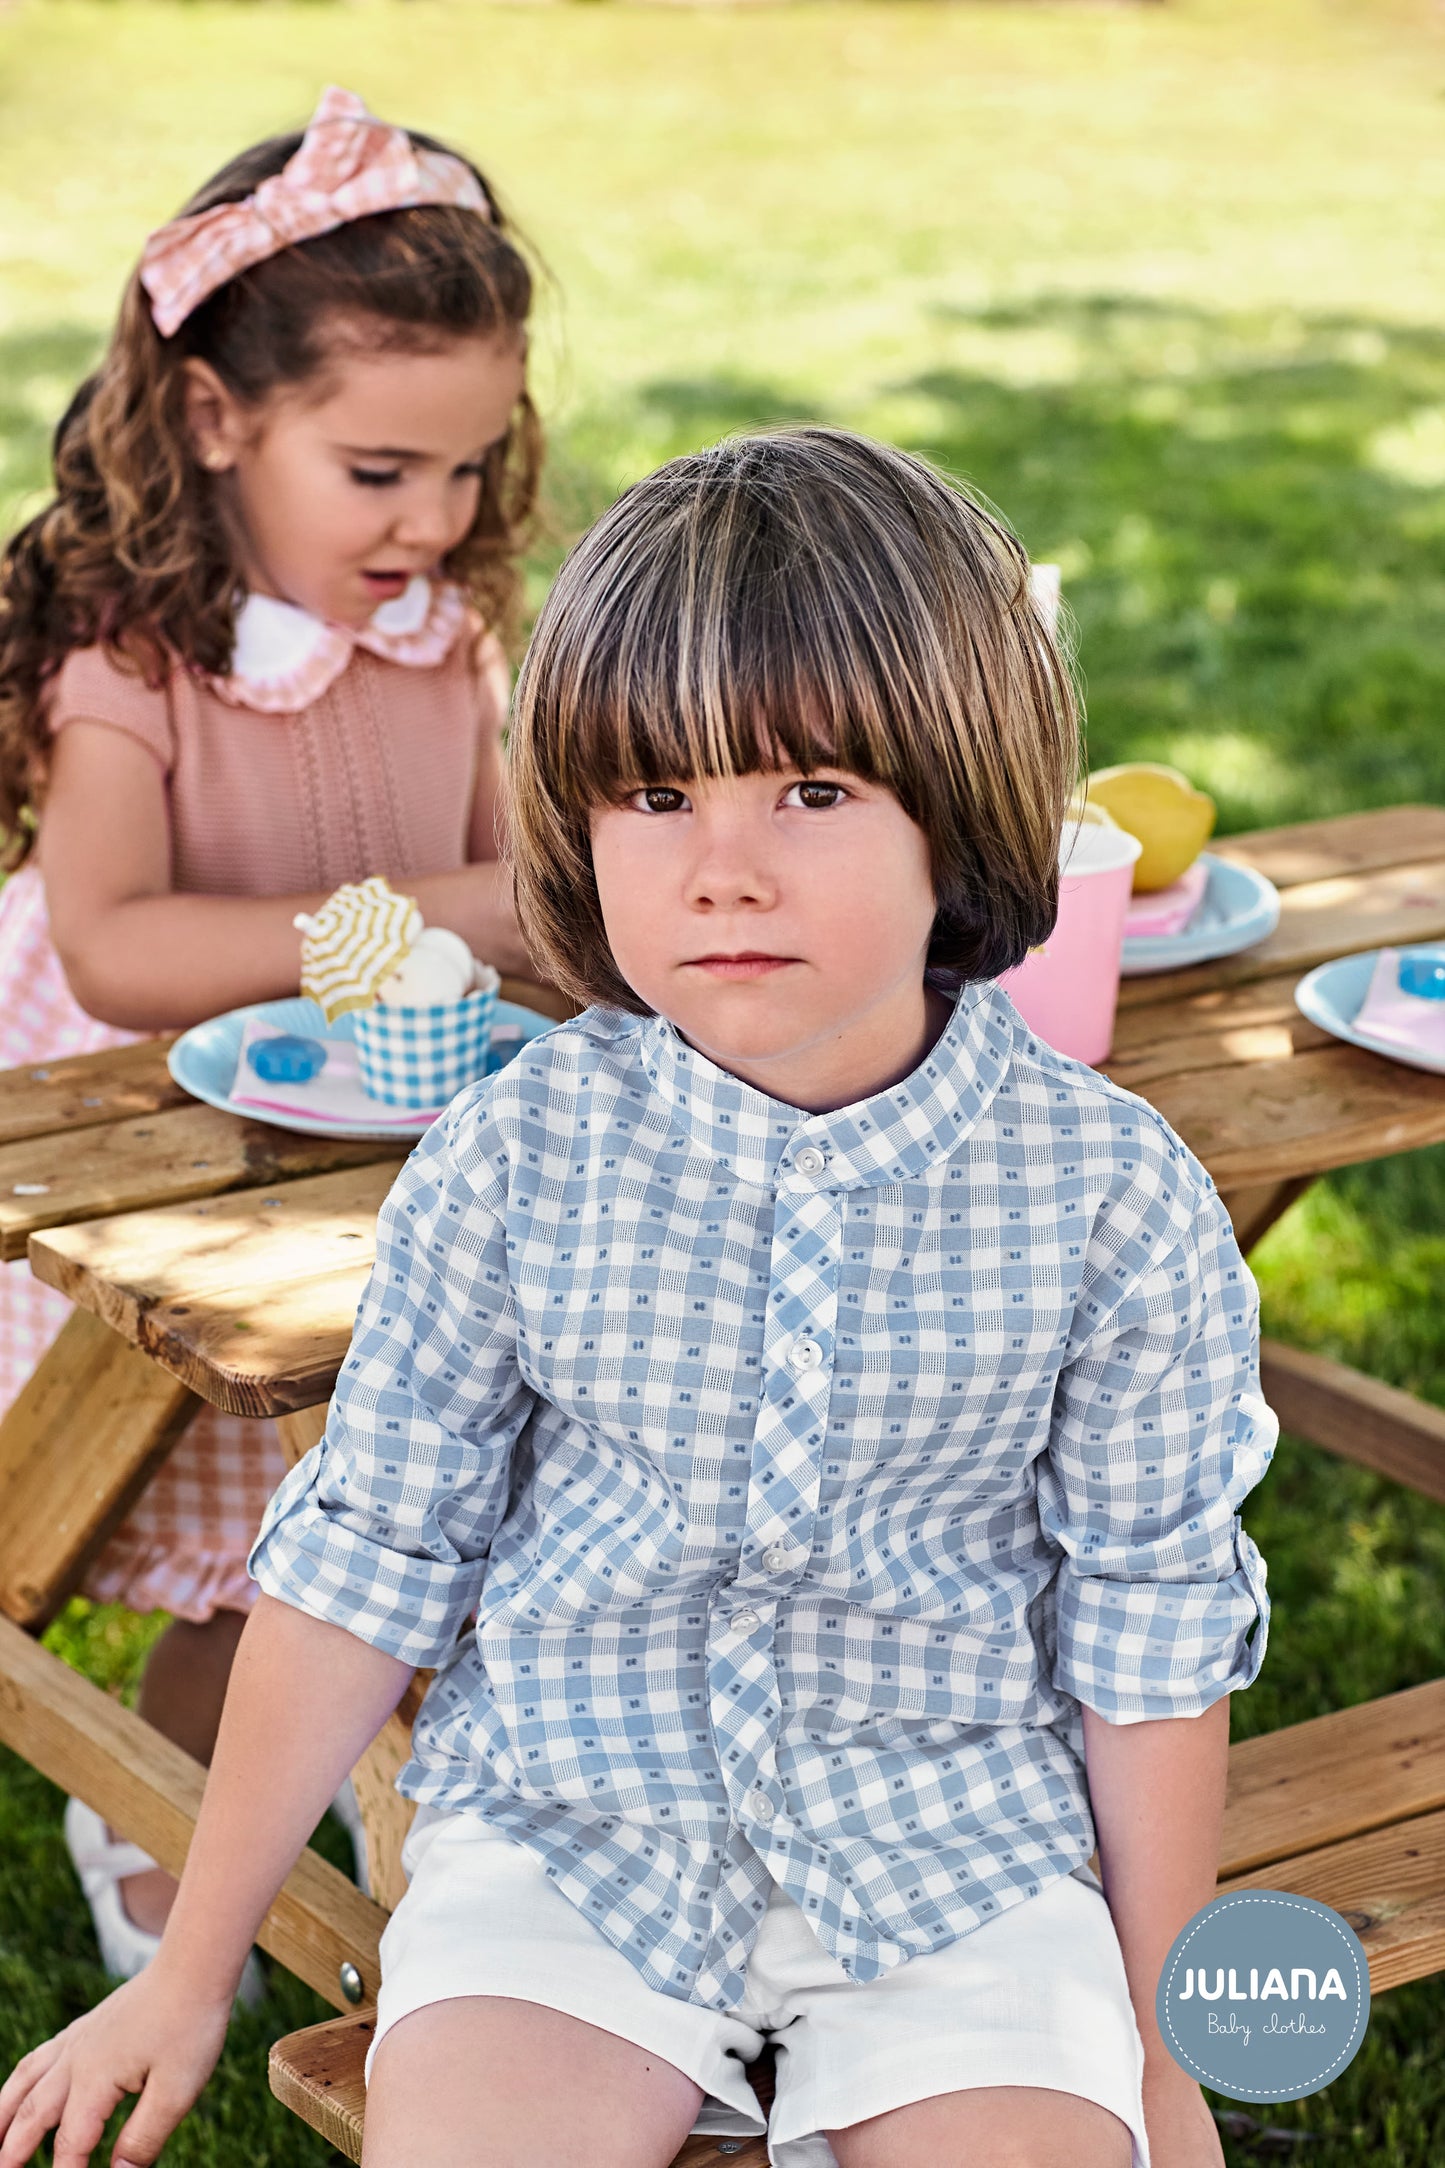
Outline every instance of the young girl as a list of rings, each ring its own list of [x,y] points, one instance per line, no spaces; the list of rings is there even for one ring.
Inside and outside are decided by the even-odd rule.
[[[507,672],[495,634],[514,602],[516,549],[535,495],[541,437],[524,388],[530,277],[489,187],[473,167],[426,138],[380,124],[353,95],[330,90],[307,131],[244,151],[147,243],[105,360],[75,399],[56,436],[54,501],[11,542],[0,571],[0,823],[16,865],[0,899],[0,1065],[28,1064],[114,1044],[298,989],[296,913],[344,881],[384,872],[505,972],[525,965],[495,833]],[[252,1594],[244,1557],[284,1465],[268,1426],[204,1411],[91,1569],[86,1594],[176,1616],[153,1653],[140,1700],[144,1714],[202,1759],[209,1758],[227,1670]],[[111,1970],[132,1973],[150,1956],[174,1886],[75,1801],[66,1822]],[[20,1265],[0,1285],[0,1406],[8,1405],[68,1311]]]
[[[993,980],[1049,932],[1076,741],[1070,694],[1011,536],[920,462],[837,433],[805,429],[678,460],[625,495],[566,563],[525,663],[512,745],[521,916],[553,978],[597,1004],[453,1104],[412,1157],[381,1216],[377,1262],[321,1444],[281,1485],[252,1558],[264,1594],[246,1628],[183,1888],[156,1965],[22,2063],[0,2095],[0,2168],[17,2168],[58,2122],[64,2168],[79,2168],[120,2095],[141,2092],[113,2158],[148,2165],[213,2064],[240,1960],[315,1816],[422,1663],[439,1666],[400,1785],[420,1806],[405,1854],[412,1882],[385,1935],[367,2118],[366,2168],[505,2168],[584,2157],[597,2168],[664,2168],[691,2128],[748,2133],[762,2122],[742,2067],[772,2035],[779,2060],[770,2155],[779,2168],[954,2168],[980,2161],[1203,2168],[1222,2159],[1203,2095],[1163,2051],[1152,2010],[1162,1956],[1215,1882],[1230,1693],[1251,1681],[1264,1650],[1264,1573],[1237,1510],[1269,1459],[1275,1424],[1257,1394],[1254,1290],[1210,1180],[1151,1108],[1035,1040]]]

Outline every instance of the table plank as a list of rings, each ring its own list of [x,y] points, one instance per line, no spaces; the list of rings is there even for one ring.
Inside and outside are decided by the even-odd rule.
[[[1120,1011],[1106,1073],[1115,1081],[1148,1097],[1150,1085],[1163,1078],[1195,1070],[1243,1067],[1333,1045],[1334,1037],[1302,1016],[1293,998],[1298,975],[1290,972],[1232,988],[1210,988],[1192,995]]]
[[[170,1076],[166,1058],[178,1034],[166,1033],[126,1046],[0,1071],[0,1145],[197,1104]],[[577,1012],[574,1004],[555,990],[524,979],[503,978],[499,998],[561,1020]]]
[[[155,1360],[223,1410],[240,1415],[273,1417],[295,1413],[328,1400],[346,1352],[370,1263],[254,1291],[246,1301],[219,1296],[206,1302],[156,1306],[145,1318],[140,1342]]]
[[[1291,971],[1296,977],[1322,961],[1377,946],[1435,940],[1445,934],[1445,860],[1444,856],[1363,872],[1305,882],[1283,891],[1280,924],[1269,938],[1236,955],[1174,971],[1123,979],[1118,1000],[1121,1011],[1187,996],[1205,989],[1237,985]]]
[[[184,1106],[143,1118],[0,1144],[0,1260],[24,1256],[29,1235],[67,1223],[300,1178],[322,1170],[397,1160],[396,1146],[383,1141],[299,1135],[258,1121],[247,1121],[188,1100]]]
[[[346,1349],[357,1304],[375,1251],[375,1216],[400,1163],[395,1154],[379,1163],[38,1233],[30,1246],[35,1274],[96,1314],[186,1384],[229,1412],[246,1415],[284,1415],[326,1399]]]
[[[0,1146],[47,1134],[71,1132],[195,1103],[171,1078],[166,1067],[166,1051],[173,1042],[168,1036],[94,1054],[57,1059],[38,1065],[0,1071]]]
[[[1300,1178],[1445,1141],[1445,1080],[1336,1041],[1284,1059],[1194,1071],[1149,1082],[1147,1097],[1197,1155],[1222,1190]]]
[[[1212,853],[1261,872],[1280,889],[1343,875],[1365,873],[1415,861],[1445,857],[1445,807],[1406,804],[1216,839],[1208,846]]]

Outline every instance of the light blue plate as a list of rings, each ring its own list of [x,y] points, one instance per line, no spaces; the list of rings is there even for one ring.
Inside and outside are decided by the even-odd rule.
[[[1266,938],[1278,925],[1281,907],[1279,893],[1264,876],[1205,852],[1199,861],[1209,870],[1206,891],[1190,924],[1180,934],[1124,938],[1121,976],[1130,977],[1179,969],[1239,952]]]
[[[308,999],[295,997],[238,1009],[205,1022],[184,1033],[169,1050],[168,1067],[173,1079],[194,1097],[240,1117],[303,1133],[352,1137],[414,1139],[422,1136],[434,1117],[424,1115],[370,1126],[295,1114],[282,1115],[249,1105],[239,1106],[231,1096],[246,1019],[256,1016],[280,1030],[321,1039],[351,1040],[354,1035],[349,1014],[328,1026],[320,1009]],[[523,1045],[553,1028],[556,1020],[521,1006],[498,1000],[492,1029],[498,1034],[520,1031],[498,1067]]]
[[[1354,1023],[1368,990],[1381,951],[1372,950],[1336,959],[1314,968],[1295,986],[1295,1003],[1307,1019],[1338,1038],[1385,1058],[1434,1074],[1445,1074],[1445,1057],[1424,1052],[1412,1053],[1377,1041],[1358,1030]],[[1417,944],[1424,951],[1440,953],[1440,943]]]

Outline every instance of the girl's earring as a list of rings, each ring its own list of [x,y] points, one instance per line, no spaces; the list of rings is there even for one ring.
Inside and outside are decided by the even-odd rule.
[[[208,450],[203,456],[202,464],[210,472],[221,472],[226,464],[225,453],[217,449]]]

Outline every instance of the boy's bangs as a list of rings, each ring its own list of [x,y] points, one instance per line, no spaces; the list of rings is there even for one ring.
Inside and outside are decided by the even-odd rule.
[[[705,612],[679,613],[677,596],[635,590],[615,637],[594,644],[560,766],[573,811],[615,801],[640,787],[698,777],[721,778],[774,770],[839,768],[887,786],[908,799],[908,702],[853,619],[805,579],[761,596],[752,581]]]

